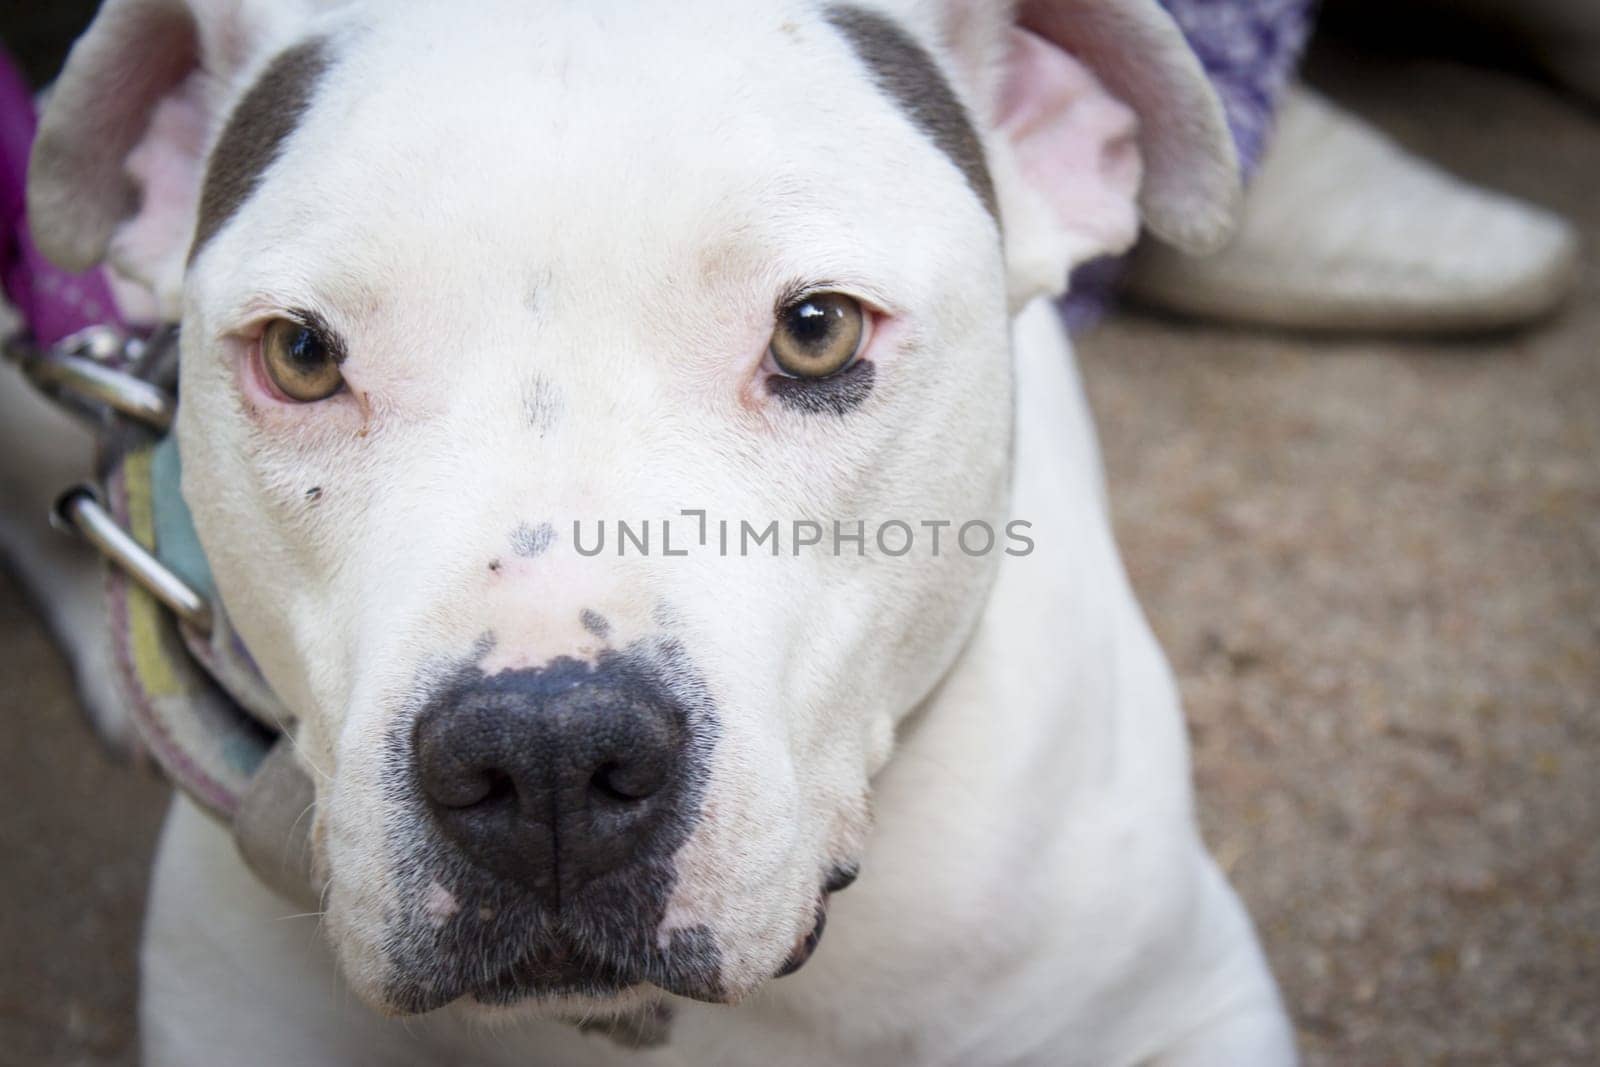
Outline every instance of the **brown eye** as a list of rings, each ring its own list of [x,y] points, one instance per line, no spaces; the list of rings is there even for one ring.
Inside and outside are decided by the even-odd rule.
[[[802,298],[781,310],[769,349],[777,366],[784,374],[797,378],[821,378],[837,373],[851,364],[859,353],[866,328],[866,314],[857,300],[839,293],[817,293]]]
[[[339,367],[343,355],[327,331],[304,323],[286,319],[276,319],[267,326],[261,341],[263,366],[273,385],[292,401],[308,403],[326,399],[339,391],[345,383]]]

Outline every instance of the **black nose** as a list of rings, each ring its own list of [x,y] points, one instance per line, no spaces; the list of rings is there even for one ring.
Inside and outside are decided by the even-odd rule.
[[[544,668],[475,677],[440,694],[419,718],[414,742],[421,786],[439,830],[474,864],[521,885],[555,908],[597,877],[652,857],[651,847],[679,812],[687,732],[680,707],[645,673],[623,669],[602,669],[570,660],[559,660]]]

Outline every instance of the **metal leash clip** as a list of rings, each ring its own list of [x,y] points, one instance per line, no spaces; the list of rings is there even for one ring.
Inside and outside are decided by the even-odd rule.
[[[170,432],[176,411],[176,398],[148,379],[164,373],[176,355],[176,331],[164,330],[147,339],[128,336],[110,326],[91,326],[41,350],[26,333],[11,336],[3,344],[5,359],[16,364],[41,393],[90,426],[103,443],[116,419],[122,417],[159,435]],[[118,523],[96,486],[82,483],[67,490],[58,499],[51,516],[52,526],[84,539],[190,627],[208,636],[212,629],[211,609],[205,598],[175,574]]]

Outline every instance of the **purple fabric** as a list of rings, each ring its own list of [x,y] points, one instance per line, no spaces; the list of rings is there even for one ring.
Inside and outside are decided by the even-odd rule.
[[[1255,172],[1265,148],[1279,99],[1297,67],[1312,25],[1317,0],[1160,0],[1195,51],[1221,99],[1247,180]],[[1062,310],[1068,325],[1074,332],[1089,328],[1103,316],[1111,303],[1124,259],[1091,262],[1076,272]]]
[[[1247,176],[1252,174],[1262,155],[1279,98],[1297,66],[1313,21],[1315,0],[1162,0],[1163,5],[1186,36],[1221,98]]]
[[[25,189],[29,154],[37,125],[30,87],[6,55],[0,52],[0,283],[38,342],[47,346],[93,324],[121,324],[110,289],[99,270],[73,276],[49,263],[37,248],[27,230]]]

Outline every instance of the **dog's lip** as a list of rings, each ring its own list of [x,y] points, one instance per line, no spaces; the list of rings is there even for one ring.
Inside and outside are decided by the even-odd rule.
[[[823,889],[825,895],[841,892],[853,885],[859,877],[860,871],[859,864],[853,862],[838,865],[831,871]]]
[[[629,993],[652,986],[662,991],[689,999],[718,1004],[728,1003],[728,996],[715,981],[692,975],[651,976],[635,975],[630,971],[607,968],[600,971],[580,974],[576,983],[561,975],[551,982],[528,981],[516,973],[518,968],[514,965],[489,981],[472,987],[467,995],[480,1004],[492,1006],[509,1006],[525,1002],[552,1002],[576,998],[591,1002],[615,1000]]]
[[[526,952],[487,977],[430,984],[414,979],[391,986],[385,1007],[396,1014],[424,1014],[463,999],[486,1008],[510,1008],[529,1003],[557,1006],[564,1002],[579,1002],[590,1005],[618,1000],[638,991],[650,989],[708,1003],[725,1004],[734,999],[716,978],[669,969],[661,973],[640,961],[610,961],[580,953],[568,944],[543,943],[539,952]],[[775,979],[787,977],[802,969],[812,958],[825,932],[831,895],[852,886],[860,870],[855,863],[841,865],[830,872],[813,905],[813,922],[796,941],[781,967],[771,976]]]
[[[684,971],[648,974],[650,968],[633,962],[619,964],[565,950],[555,960],[529,953],[500,968],[495,974],[475,980],[468,978],[428,984],[416,979],[390,987],[387,1009],[401,1015],[425,1014],[462,1000],[487,1008],[512,1008],[520,1005],[539,1004],[554,1007],[575,1003],[591,1006],[618,1000],[632,993],[651,988],[682,997],[717,1004],[728,1003],[729,997],[716,978]]]
[[[424,1014],[464,999],[489,1008],[511,1008],[521,1004],[539,1003],[556,1006],[567,1000],[591,1003],[614,1001],[636,991],[653,987],[670,994],[714,1004],[730,1003],[729,994],[718,983],[691,975],[635,975],[634,969],[569,954],[557,965],[524,956],[486,980],[427,986],[411,983],[391,992],[389,1010],[401,1015]],[[801,969],[812,957],[826,929],[829,894],[823,891],[815,901],[812,926],[796,942],[774,979],[786,977]]]
[[[855,883],[859,875],[859,864],[849,863],[835,867],[828,877],[814,907],[814,919],[810,930],[797,941],[783,965],[774,975],[774,979],[783,978],[793,974],[800,969],[809,961],[819,944],[826,928],[827,914],[832,894],[845,890]]]
[[[563,969],[540,967],[537,973],[524,973],[530,965],[525,961],[518,961],[488,980],[471,986],[466,994],[483,1005],[506,1006],[528,1000],[546,1000],[578,996],[592,1000],[605,1000],[617,997],[639,983],[628,980],[616,969],[600,965],[582,965]]]
[[[813,924],[808,933],[798,940],[784,964],[774,975],[775,979],[787,977],[801,969],[811,958],[820,942],[826,927],[828,904],[828,896],[825,892],[818,900],[815,906]]]
[[[391,988],[386,1007],[397,1015],[419,1015],[429,1013],[460,1001],[468,1001],[488,1008],[507,1008],[526,1003],[558,1004],[564,1001],[602,1002],[619,998],[642,984],[623,980],[619,974],[602,969],[546,970],[545,974],[534,976],[520,973],[527,964],[512,964],[486,980],[437,983],[407,982]]]

